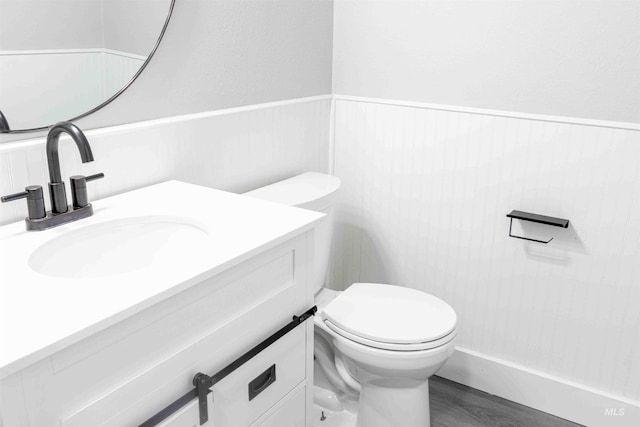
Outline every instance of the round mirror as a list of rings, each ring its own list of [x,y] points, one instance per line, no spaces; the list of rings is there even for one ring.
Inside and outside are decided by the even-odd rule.
[[[171,16],[175,0],[0,0],[0,127],[3,132],[13,133],[43,130],[60,121],[78,119],[96,111],[117,98],[137,77],[147,65],[161,41]]]

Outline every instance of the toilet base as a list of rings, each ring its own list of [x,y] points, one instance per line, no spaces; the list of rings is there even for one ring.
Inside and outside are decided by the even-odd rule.
[[[361,384],[362,388],[359,399],[357,422],[357,427],[430,427],[429,385],[427,380],[412,387],[381,387],[374,384]]]

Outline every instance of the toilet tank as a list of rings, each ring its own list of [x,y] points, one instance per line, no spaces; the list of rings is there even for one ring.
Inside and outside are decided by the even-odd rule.
[[[315,294],[323,287],[327,273],[334,219],[334,207],[337,191],[341,185],[341,181],[336,177],[314,172],[309,172],[245,193],[243,195],[270,201],[324,213],[327,215],[315,229],[315,264],[312,279]]]

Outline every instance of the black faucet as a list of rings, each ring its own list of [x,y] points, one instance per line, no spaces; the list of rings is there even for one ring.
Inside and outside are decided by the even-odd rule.
[[[46,147],[47,159],[50,179],[49,186],[51,202],[51,211],[46,213],[43,197],[42,186],[29,186],[22,192],[0,197],[2,203],[26,198],[28,206],[28,215],[25,219],[27,230],[45,230],[52,227],[91,216],[93,212],[92,206],[88,201],[86,183],[104,177],[103,172],[90,176],[79,175],[71,177],[71,185],[73,200],[71,210],[67,204],[65,186],[61,176],[58,148],[60,135],[64,133],[68,133],[77,145],[83,164],[94,160],[91,148],[85,135],[77,126],[69,122],[60,122],[52,127],[47,135]]]
[[[62,180],[60,168],[58,149],[60,135],[63,133],[69,134],[76,144],[80,153],[83,164],[94,160],[91,148],[85,135],[77,126],[70,122],[60,122],[52,127],[48,134],[46,144],[46,151],[50,180],[49,185],[52,213],[55,214],[67,212],[68,208],[65,188],[65,184]]]

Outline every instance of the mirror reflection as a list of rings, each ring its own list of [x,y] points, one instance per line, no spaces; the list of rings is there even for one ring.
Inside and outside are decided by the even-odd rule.
[[[0,0],[0,109],[12,131],[44,127],[79,116],[103,103],[123,88],[141,68],[156,44],[168,17],[172,0]]]

